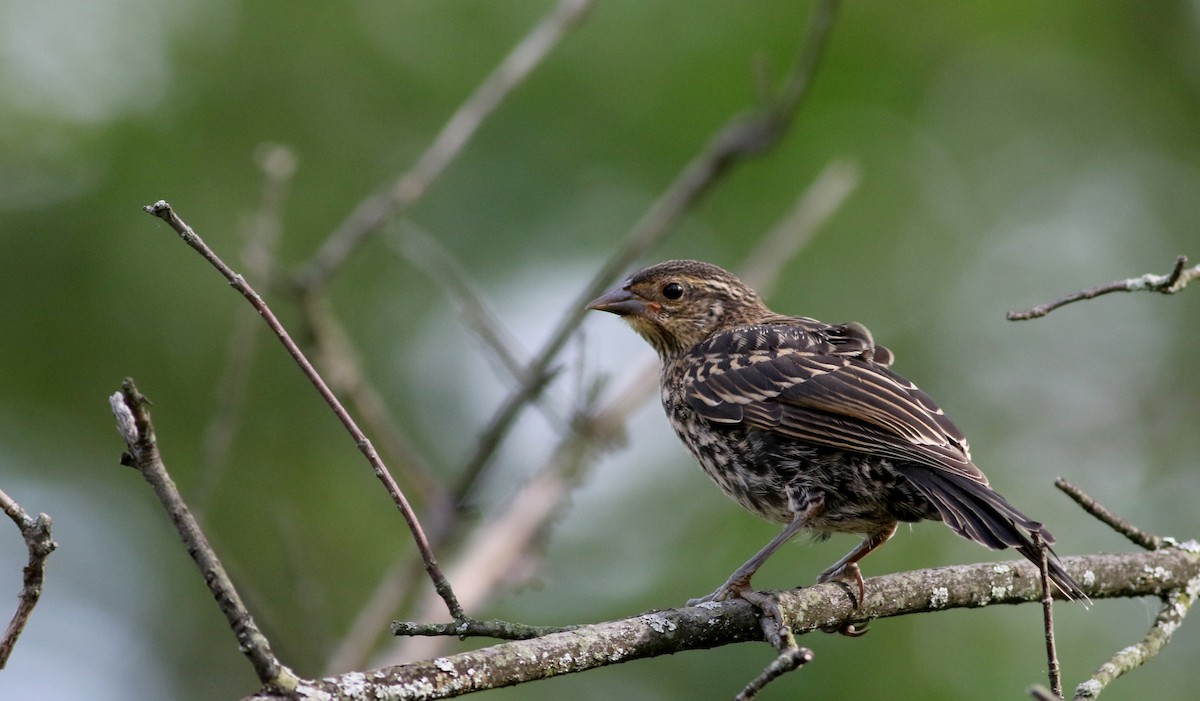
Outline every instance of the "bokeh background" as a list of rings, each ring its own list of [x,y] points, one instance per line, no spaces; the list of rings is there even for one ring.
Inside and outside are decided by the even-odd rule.
[[[469,0],[429,3],[360,0],[338,4],[55,0],[0,3],[0,486],[31,511],[51,514],[59,549],[50,559],[45,595],[0,680],[0,697],[234,699],[254,690],[254,678],[148,487],[125,467],[106,398],[131,374],[152,401],[167,466],[197,509],[283,660],[305,675],[320,675],[366,600],[411,546],[401,521],[350,441],[275,343],[261,338],[231,456],[220,473],[205,467],[205,438],[236,318],[253,313],[205,263],[139,207],[165,197],[219,251],[235,262],[264,180],[255,160],[266,142],[287,145],[299,162],[283,212],[279,265],[299,266],[363,198],[406,171],[464,98],[553,3]],[[1013,503],[1051,524],[1064,555],[1132,547],[1076,510],[1051,484],[1062,474],[1132,521],[1163,535],[1198,536],[1200,487],[1200,293],[1106,297],[1017,325],[1003,313],[1108,280],[1167,270],[1178,253],[1200,254],[1200,3],[990,2],[846,3],[811,94],[789,135],[770,153],[735,170],[643,262],[693,256],[735,268],[828,162],[843,158],[856,165],[860,185],[784,273],[768,300],[779,311],[865,323],[970,436],[976,459]],[[779,76],[798,46],[809,2],[603,2],[505,102],[408,217],[455,256],[528,355],[627,230],[720,124],[755,100],[761,75]],[[709,591],[775,532],[722,497],[677,445],[655,404],[635,414],[625,446],[594,465],[515,580],[475,614],[550,624],[597,621],[675,604]],[[454,475],[509,384],[430,278],[385,241],[403,233],[392,227],[350,259],[328,292],[373,382],[439,474]],[[816,662],[765,691],[764,698],[1014,699],[1045,676],[1039,610],[1029,605],[880,621],[863,639],[811,636]],[[765,645],[747,645],[630,664],[492,693],[491,698],[728,699],[772,657]],[[1144,633],[1158,602],[1122,600],[1057,609],[1061,654],[1069,686]],[[582,383],[641,369],[653,353],[613,317],[596,314],[565,353],[550,405],[568,408]],[[1107,690],[1110,699],[1195,699],[1200,632],[1189,622],[1157,661]],[[940,524],[921,524],[866,561],[866,574],[998,557],[955,537]],[[482,517],[504,503],[554,442],[533,410],[504,447],[474,507]],[[755,579],[763,587],[804,585],[854,541],[789,545]],[[0,591],[13,606],[25,550],[9,524],[0,524]],[[296,311],[274,296],[286,323]]]

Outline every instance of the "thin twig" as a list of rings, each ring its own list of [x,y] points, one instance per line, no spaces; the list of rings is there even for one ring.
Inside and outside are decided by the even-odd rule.
[[[1113,513],[1084,492],[1078,487],[1060,477],[1055,482],[1055,486],[1069,496],[1084,510],[1128,539],[1136,545],[1148,550],[1155,550],[1161,548],[1164,544],[1164,539],[1140,528]]]
[[[300,336],[310,340],[310,351],[335,394],[345,398],[359,418],[377,438],[382,449],[399,468],[399,478],[404,481],[406,494],[412,494],[417,503],[423,503],[436,522],[450,501],[446,488],[411,437],[398,422],[394,420],[380,391],[368,378],[356,348],[325,296],[310,296],[303,299],[299,308],[304,328]],[[437,550],[436,538],[430,537],[431,549]],[[426,530],[437,531],[435,523]]]
[[[765,686],[787,673],[794,671],[805,665],[813,659],[813,654],[810,649],[803,647],[789,647],[782,652],[754,679],[735,697],[735,701],[752,701]]]
[[[1170,640],[1174,632],[1181,624],[1192,606],[1200,595],[1200,576],[1190,578],[1185,587],[1170,592],[1164,599],[1164,604],[1146,636],[1136,644],[1123,649],[1104,664],[1087,680],[1076,686],[1074,701],[1094,700],[1111,682],[1153,659]]]
[[[265,635],[258,628],[217,556],[169,475],[162,460],[148,407],[149,401],[139,392],[131,379],[125,379],[121,391],[110,396],[110,405],[127,448],[121,463],[136,468],[150,484],[172,521],[237,639],[239,648],[249,659],[260,681],[270,690],[286,692],[295,691],[299,678],[276,658]]]
[[[524,375],[528,380],[510,393],[475,442],[476,449],[467,461],[456,494],[467,495],[522,410],[541,393],[548,369],[585,317],[587,303],[613,284],[642,255],[666,236],[685,211],[694,205],[724,175],[737,163],[767,151],[783,136],[808,92],[831,31],[840,0],[822,0],[813,8],[805,37],[789,72],[770,103],[749,110],[732,118],[711,138],[704,149],[683,170],[634,226],[616,252],[606,261],[567,309],[547,342],[527,366]]]
[[[795,202],[788,214],[778,222],[750,254],[739,270],[739,277],[763,297],[768,297],[775,284],[779,281],[783,269],[839,209],[859,184],[860,176],[859,168],[853,161],[837,159],[828,163]]]
[[[223,478],[230,450],[237,432],[246,401],[253,363],[259,340],[259,324],[251,314],[235,315],[233,329],[227,342],[221,376],[217,382],[216,406],[204,431],[202,461],[203,468],[194,499],[194,505],[200,513]],[[282,229],[283,210],[291,180],[297,168],[297,157],[288,147],[275,144],[264,144],[257,149],[256,160],[263,174],[263,184],[258,208],[245,227],[245,239],[241,259],[251,277],[260,281],[270,280],[275,268],[275,256]]]
[[[474,333],[492,354],[506,373],[519,381],[523,379],[523,353],[477,291],[459,262],[432,236],[411,221],[402,221],[402,234],[388,238],[392,249],[424,273],[432,281],[441,287],[457,307],[458,315],[467,328]]]
[[[368,439],[293,340],[268,306],[251,286],[220,259],[217,255],[172,209],[166,201],[161,200],[153,205],[145,207],[145,211],[166,221],[187,244],[212,264],[226,279],[258,312],[349,433],[400,511],[413,537],[434,587],[445,602],[452,617],[461,619],[464,613],[455,596],[449,582],[442,573],[417,517],[410,504]]]
[[[389,242],[394,250],[419,269],[444,290],[457,307],[458,316],[468,330],[475,334],[501,367],[505,375],[517,385],[530,381],[524,374],[526,369],[523,358],[527,353],[521,349],[486,303],[457,259],[430,235],[412,221],[402,221],[403,235],[392,237]],[[538,405],[546,419],[560,433],[569,429],[564,419],[546,402],[542,401]],[[460,498],[459,508],[466,507],[466,500]]]
[[[506,505],[491,514],[475,528],[449,568],[454,579],[463,583],[458,592],[468,608],[480,607],[500,590],[503,581],[512,577],[514,565],[526,557],[535,543],[545,543],[544,528],[560,514],[568,496],[600,455],[619,444],[628,415],[656,393],[656,368],[651,365],[643,372],[631,376],[625,390],[599,409],[589,407],[581,408],[571,422],[571,430],[562,436],[548,460],[523,484]],[[371,665],[397,664],[400,660],[417,659],[439,654],[442,646],[431,641],[400,639]],[[427,597],[416,610],[417,620],[425,620],[435,613],[435,601]]]
[[[1040,532],[1033,532],[1032,536],[1034,544],[1039,553],[1039,566],[1042,590],[1042,600],[1045,640],[1047,659],[1047,670],[1051,692],[1057,700],[1062,698],[1062,688],[1061,671],[1056,646],[1053,617],[1053,600],[1049,572],[1048,546],[1042,538]]]
[[[45,577],[46,559],[58,547],[51,535],[51,517],[41,512],[36,518],[29,515],[21,505],[0,489],[0,507],[13,521],[20,531],[29,553],[28,562],[23,570],[23,585],[19,596],[17,608],[0,641],[0,670],[4,669],[14,647],[42,594]]]
[[[1026,320],[1043,317],[1058,308],[1067,304],[1115,292],[1151,291],[1166,294],[1173,294],[1183,289],[1193,280],[1200,277],[1200,264],[1187,269],[1188,256],[1180,255],[1176,260],[1172,271],[1166,275],[1161,275],[1149,273],[1138,277],[1115,281],[1070,294],[1050,302],[1025,310],[1007,312],[1006,318],[1011,321]]]
[[[498,106],[545,58],[566,34],[579,25],[592,4],[592,0],[561,0],[513,49],[460,106],[411,169],[383,191],[362,201],[325,242],[309,264],[297,277],[297,286],[309,294],[316,292],[354,250],[390,220],[416,203],[460,153],[484,121]]]

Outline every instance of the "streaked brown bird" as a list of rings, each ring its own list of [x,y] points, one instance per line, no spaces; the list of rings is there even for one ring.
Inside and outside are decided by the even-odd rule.
[[[858,561],[894,536],[898,523],[940,519],[960,535],[993,549],[1013,548],[1037,565],[1041,555],[1030,534],[1049,544],[1055,541],[1042,524],[1024,515],[990,487],[987,478],[972,461],[966,438],[926,394],[891,369],[893,353],[874,342],[868,329],[857,323],[829,325],[810,318],[779,315],[768,309],[754,291],[725,269],[699,261],[671,260],[643,269],[587,306],[621,316],[654,347],[661,359],[661,399],[671,425],[707,474],[727,495],[758,516],[786,525],[783,530],[710,595],[692,603],[736,597],[751,592],[750,579],[776,549],[804,529],[824,538],[833,533],[862,534],[863,542],[818,576],[818,583],[838,581],[853,585],[859,607],[866,596]],[[1049,577],[1066,596],[1086,599],[1085,593],[1049,552]]]

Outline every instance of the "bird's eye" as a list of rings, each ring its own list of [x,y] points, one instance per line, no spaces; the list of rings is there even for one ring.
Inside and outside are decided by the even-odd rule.
[[[684,290],[683,286],[680,283],[672,282],[665,285],[662,289],[662,293],[664,297],[670,300],[675,300],[679,299],[683,296]]]

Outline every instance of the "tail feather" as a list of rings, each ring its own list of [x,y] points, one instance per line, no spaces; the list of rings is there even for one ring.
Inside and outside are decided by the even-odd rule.
[[[917,466],[903,468],[902,472],[938,510],[947,525],[961,535],[992,549],[1012,548],[1034,564],[1040,566],[1041,557],[1039,549],[1030,538],[1030,534],[1036,534],[1048,545],[1054,542],[1054,538],[1041,523],[1025,516],[1000,495],[985,484],[940,470]],[[1051,581],[1069,599],[1089,600],[1079,583],[1063,568],[1057,555],[1047,547],[1048,574]]]

